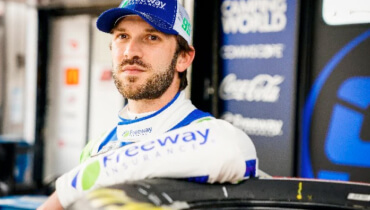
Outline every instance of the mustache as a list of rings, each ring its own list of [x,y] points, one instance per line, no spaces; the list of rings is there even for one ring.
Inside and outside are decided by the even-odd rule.
[[[124,67],[126,65],[132,65],[136,64],[136,65],[146,68],[151,67],[148,64],[144,63],[141,59],[137,57],[133,57],[132,59],[126,59],[121,62],[120,67]]]

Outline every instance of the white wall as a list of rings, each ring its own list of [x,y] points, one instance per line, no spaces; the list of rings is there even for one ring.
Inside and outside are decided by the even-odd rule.
[[[58,176],[71,169],[79,163],[79,156],[86,142],[88,102],[89,55],[90,51],[89,45],[90,39],[89,29],[91,18],[87,15],[56,17],[51,23],[51,28],[49,48],[49,54],[50,60],[48,68],[47,107],[45,129],[45,144],[44,177],[46,178]],[[67,81],[67,72],[73,72],[78,73],[71,80]]]
[[[4,59],[5,55],[4,50],[4,40],[5,30],[4,26],[1,21],[0,28],[0,134],[1,134],[3,119],[3,117],[2,117],[4,113],[3,111],[3,107],[4,99],[3,100],[4,94],[5,85],[4,70]],[[3,8],[2,10],[3,5],[4,4],[0,3],[0,17],[2,21],[3,19]]]
[[[6,79],[5,77],[6,98],[4,98],[4,113],[2,135],[10,136],[26,140],[30,144],[34,143],[35,120],[36,86],[37,37],[37,12],[36,8],[28,6],[24,4],[15,2],[7,2],[4,7],[5,19],[5,36],[6,40],[5,47],[5,63]]]

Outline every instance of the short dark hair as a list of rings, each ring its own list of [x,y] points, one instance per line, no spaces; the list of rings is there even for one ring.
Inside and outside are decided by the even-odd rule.
[[[190,46],[188,43],[182,36],[178,35],[177,34],[176,40],[177,38],[177,43],[176,54],[178,55],[181,53],[188,53],[194,51],[194,49],[190,47]],[[188,83],[187,78],[187,68],[185,71],[181,72],[179,72],[180,84],[179,91],[183,90],[187,87]]]

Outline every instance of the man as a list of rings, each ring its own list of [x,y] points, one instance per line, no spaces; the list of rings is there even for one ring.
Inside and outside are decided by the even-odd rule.
[[[82,195],[92,189],[99,187],[135,180],[160,177],[175,178],[187,178],[191,181],[206,182],[237,182],[245,178],[256,176],[257,166],[257,158],[254,146],[248,136],[225,121],[215,119],[209,114],[196,109],[185,96],[184,89],[187,85],[186,70],[191,64],[194,58],[195,50],[190,44],[191,27],[189,23],[189,17],[184,8],[175,0],[150,1],[146,0],[124,0],[118,8],[108,10],[101,15],[97,22],[97,28],[112,35],[111,49],[113,62],[113,76],[118,90],[128,100],[128,104],[120,111],[118,125],[101,138],[88,144],[81,155],[81,165],[60,177],[56,184],[56,191],[40,209],[61,209],[68,206]]]

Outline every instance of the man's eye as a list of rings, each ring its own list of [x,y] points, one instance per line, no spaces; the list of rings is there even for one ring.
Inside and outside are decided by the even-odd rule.
[[[154,35],[150,35],[149,34],[148,39],[154,41],[159,39],[158,36]]]
[[[117,37],[120,39],[126,39],[127,37],[127,35],[125,34],[119,34]]]

